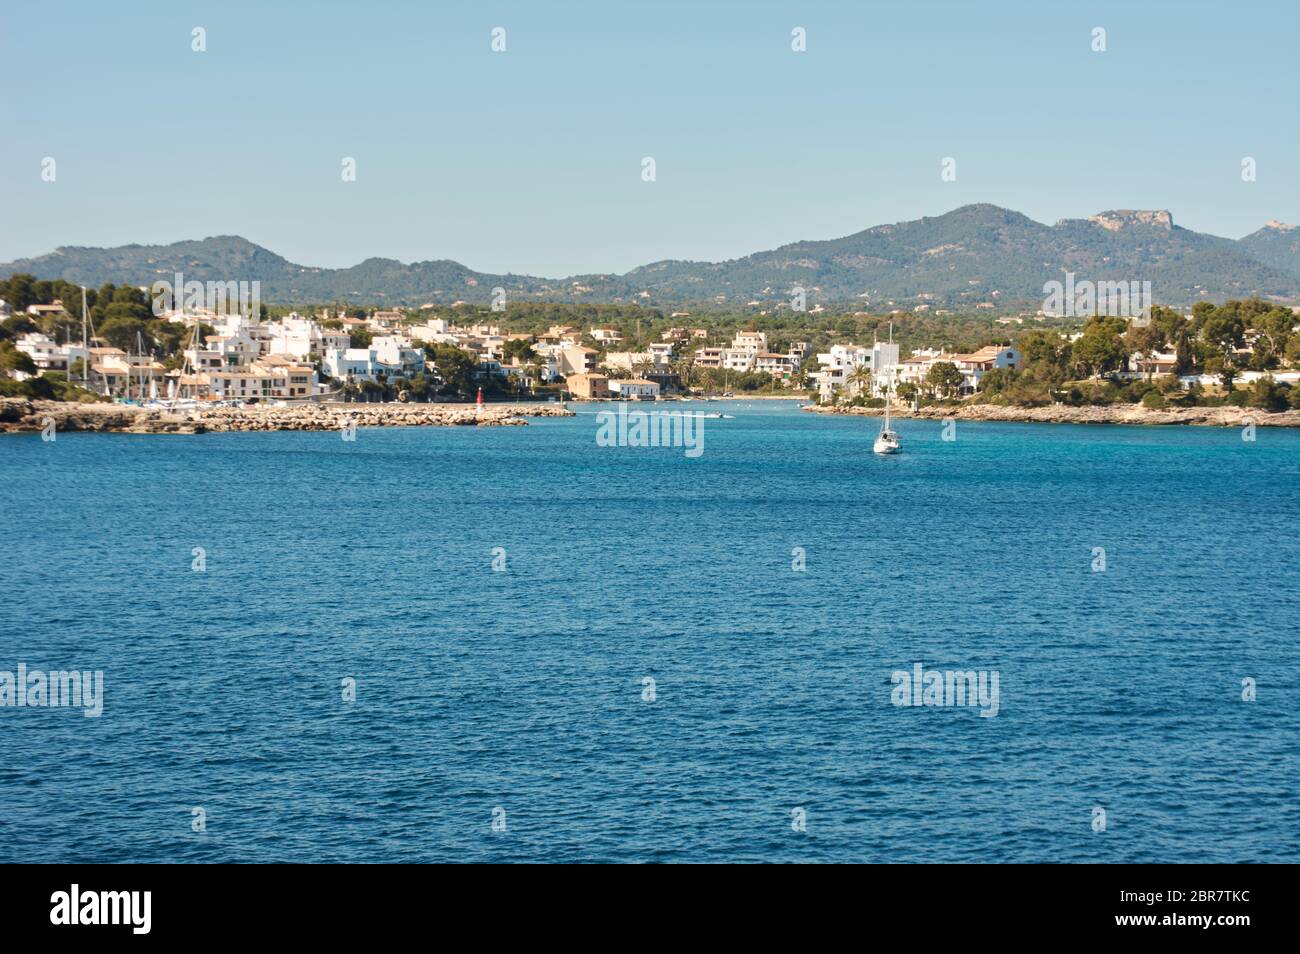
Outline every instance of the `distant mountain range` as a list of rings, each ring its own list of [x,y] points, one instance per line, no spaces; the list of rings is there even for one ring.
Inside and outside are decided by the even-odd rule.
[[[799,242],[720,263],[668,260],[645,265],[622,275],[583,275],[560,279],[481,273],[448,259],[408,264],[374,257],[349,268],[329,269],[298,265],[241,237],[222,236],[161,246],[128,245],[115,248],[62,247],[49,254],[0,265],[0,278],[19,271],[94,286],[107,282],[147,285],[181,271],[187,280],[259,281],[264,302],[295,305],[336,301],[385,305],[491,301],[493,287],[505,288],[507,299],[672,305],[708,304],[732,307],[788,301],[795,286],[806,288],[808,304],[853,304],[866,308],[929,306],[966,310],[988,302],[999,308],[1040,304],[1045,283],[1074,271],[1077,280],[1151,281],[1155,301],[1173,305],[1255,295],[1291,303],[1300,302],[1300,229],[1274,221],[1240,241],[1179,228],[1168,211],[1118,210],[1048,226],[1001,207],[976,203],[939,216],[872,228],[839,239]]]

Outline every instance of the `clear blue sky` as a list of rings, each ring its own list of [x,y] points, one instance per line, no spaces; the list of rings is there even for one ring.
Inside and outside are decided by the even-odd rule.
[[[993,202],[1048,222],[1114,208],[1169,208],[1179,225],[1236,238],[1274,218],[1300,222],[1300,4],[1293,0],[1122,2],[644,3],[236,2],[7,3],[0,19],[5,79],[0,97],[0,262],[72,245],[149,244],[238,233],[301,264],[339,267],[376,255],[412,261],[451,257],[475,269],[549,275],[618,271],[663,258],[724,259],[800,239],[829,238],[974,202]],[[506,27],[508,52],[489,51],[492,27]],[[806,27],[808,52],[791,52],[790,30]],[[1258,182],[1241,182],[1243,156],[1258,160]],[[641,157],[656,158],[658,182],[641,181]],[[940,160],[957,158],[957,182],[940,181]],[[207,28],[207,53],[190,51],[194,26]],[[344,156],[357,159],[357,182],[339,180]],[[1091,52],[1090,31],[1107,29],[1107,52]],[[45,156],[57,159],[57,182],[40,181]]]

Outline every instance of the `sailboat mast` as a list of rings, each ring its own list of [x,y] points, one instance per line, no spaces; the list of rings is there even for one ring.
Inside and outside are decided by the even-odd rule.
[[[892,397],[892,390],[890,376],[893,367],[887,368],[886,392],[884,398],[886,403],[885,426],[886,431],[890,430]],[[889,322],[889,346],[893,345],[893,322]],[[892,354],[892,346],[890,352]]]
[[[201,363],[199,352],[199,342],[201,322],[200,316],[196,315],[194,321],[192,341],[191,346],[193,353],[192,361],[188,354],[182,364],[182,377],[186,368],[190,369],[192,380],[190,397],[197,397],[197,377],[200,373]],[[183,388],[179,388],[179,395],[184,397]]]
[[[83,338],[82,342],[83,358],[83,389],[89,390],[89,366],[90,362],[88,346],[86,290],[85,286],[81,286],[82,300],[82,326]]]
[[[144,361],[145,353],[141,331],[137,330],[137,344],[138,356],[140,363],[138,371],[138,397],[142,402],[145,398],[146,378],[146,370]],[[149,376],[152,373],[150,367]]]

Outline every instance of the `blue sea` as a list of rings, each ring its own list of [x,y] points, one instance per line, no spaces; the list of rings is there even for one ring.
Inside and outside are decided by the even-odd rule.
[[[103,671],[103,715],[87,719],[79,708],[0,707],[0,861],[87,862],[724,862],[1275,862],[1300,860],[1300,430],[1260,429],[1253,443],[1233,429],[961,423],[945,442],[940,421],[898,421],[905,453],[890,459],[871,454],[877,419],[817,416],[781,401],[698,405],[735,416],[705,421],[704,450],[598,446],[596,408],[511,428],[361,429],[352,443],[334,432],[0,437],[0,669]],[[1000,697],[995,717],[974,706],[896,706],[894,673],[923,669],[997,673]]]

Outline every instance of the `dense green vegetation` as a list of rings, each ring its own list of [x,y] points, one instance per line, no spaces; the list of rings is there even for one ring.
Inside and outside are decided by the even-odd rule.
[[[1057,333],[1035,328],[1019,336],[1016,342],[1025,356],[1025,367],[1019,371],[1000,369],[984,374],[980,399],[988,403],[1036,405],[1058,402],[1076,404],[1142,403],[1149,407],[1233,404],[1276,410],[1300,406],[1300,390],[1270,381],[1258,381],[1247,391],[1238,391],[1236,381],[1243,370],[1264,371],[1300,366],[1300,333],[1293,330],[1298,318],[1291,310],[1254,299],[1215,305],[1204,301],[1193,307],[1190,321],[1176,310],[1155,305],[1147,325],[1106,317],[1091,318],[1083,327],[1081,336],[1069,343]],[[1115,377],[1129,355],[1151,356],[1158,352],[1173,353],[1177,360],[1170,373],[1127,382]],[[1223,393],[1207,395],[1198,383],[1183,391],[1178,375],[1215,375]],[[1248,328],[1255,332],[1249,354],[1243,354]]]
[[[1300,228],[1275,222],[1271,223],[1238,241],[1256,260],[1291,274],[1300,275]]]
[[[181,324],[158,319],[153,315],[151,302],[145,292],[134,286],[108,283],[97,289],[87,289],[85,304],[95,334],[109,345],[134,352],[143,344],[145,351],[166,355],[175,351],[182,338],[189,333]],[[0,324],[0,340],[12,339],[29,332],[40,331],[58,342],[68,341],[79,342],[82,336],[82,295],[80,287],[60,280],[46,281],[35,279],[31,274],[18,274],[0,282],[0,298],[11,304],[14,314]],[[42,315],[39,319],[19,312],[32,305],[48,305],[56,301],[62,301],[63,313]]]

